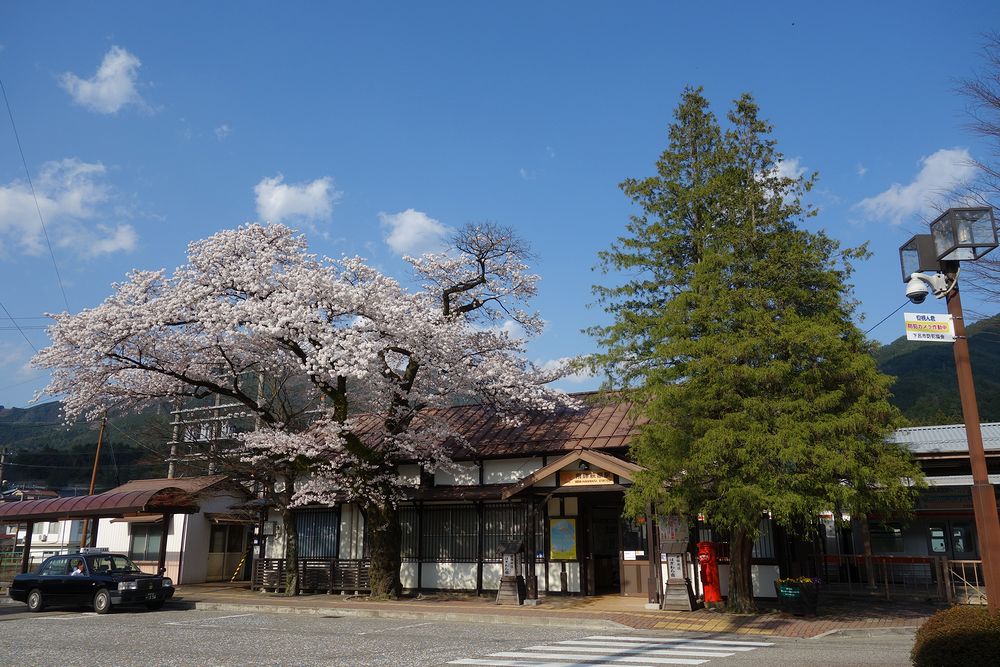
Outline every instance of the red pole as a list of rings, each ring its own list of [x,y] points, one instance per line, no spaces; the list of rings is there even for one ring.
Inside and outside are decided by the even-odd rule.
[[[1000,529],[995,492],[989,480],[973,379],[967,338],[958,286],[956,285],[947,297],[948,310],[954,321],[956,339],[953,345],[961,404],[966,432],[973,479],[972,496],[988,605],[991,611],[1000,611]]]

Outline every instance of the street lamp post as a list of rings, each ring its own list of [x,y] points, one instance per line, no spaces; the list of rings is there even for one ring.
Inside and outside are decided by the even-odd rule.
[[[949,313],[953,320],[956,339],[953,344],[959,392],[973,478],[972,497],[988,606],[993,611],[1000,610],[1000,529],[995,492],[989,480],[970,360],[969,349],[958,283],[961,261],[975,261],[998,246],[997,233],[992,208],[955,208],[947,211],[931,223],[931,234],[915,236],[900,248],[901,264],[907,286],[907,296],[916,303],[922,303],[929,289],[913,281],[929,286],[938,298],[945,297]],[[931,278],[922,274],[926,271],[937,271]]]

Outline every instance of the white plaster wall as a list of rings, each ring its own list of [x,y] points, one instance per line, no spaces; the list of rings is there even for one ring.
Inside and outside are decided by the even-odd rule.
[[[100,519],[98,527],[97,547],[107,547],[112,552],[128,554],[130,546],[131,523],[125,522],[114,522],[110,519]],[[167,544],[165,566],[165,575],[169,577],[176,583],[193,583],[180,581],[179,577],[181,545],[183,528],[188,518],[187,515],[173,515],[168,528]],[[154,561],[136,561],[145,572],[156,573],[158,563]],[[152,524],[159,531],[161,524]]]
[[[511,483],[521,480],[542,467],[542,458],[516,458],[512,459],[488,460],[483,462],[484,484],[492,484]]]
[[[397,470],[400,477],[404,484],[416,486],[420,484],[420,466],[415,464],[403,464],[398,466]]]
[[[752,574],[753,596],[763,598],[776,598],[776,594],[774,588],[774,581],[780,577],[778,565],[752,565]]]
[[[576,562],[567,562],[566,567],[568,592],[575,593],[581,592],[580,579],[580,565]],[[555,593],[562,592],[560,576],[561,570],[561,563],[555,562],[549,564],[548,573],[548,591]]]
[[[476,586],[477,563],[421,563],[421,582],[424,589],[470,589],[475,590]]]
[[[502,576],[502,563],[483,563],[483,575],[482,584],[484,589],[497,589],[499,586],[500,580]]]
[[[400,575],[401,584],[404,589],[415,589],[417,586],[417,573],[418,563],[412,562],[405,562],[401,564]]]
[[[473,462],[461,462],[455,464],[456,468],[453,470],[447,470],[443,469],[435,471],[435,486],[464,486],[477,485],[479,482],[479,468],[477,464]]]
[[[363,555],[364,518],[360,510],[353,504],[340,505],[340,517],[339,554],[342,559],[360,559]]]
[[[546,477],[541,480],[535,484],[535,486],[544,487],[552,487],[556,486],[556,478],[555,474]]]

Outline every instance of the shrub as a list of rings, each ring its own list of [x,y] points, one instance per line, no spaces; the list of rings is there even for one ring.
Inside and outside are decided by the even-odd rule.
[[[1000,612],[990,612],[986,607],[966,606],[957,606],[934,614],[917,632],[911,656],[914,667],[948,667],[952,666],[973,667],[996,667],[1000,658]]]

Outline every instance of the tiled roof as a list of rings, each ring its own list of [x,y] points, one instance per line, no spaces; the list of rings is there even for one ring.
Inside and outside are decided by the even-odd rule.
[[[152,490],[158,490],[166,487],[179,489],[188,494],[196,495],[211,487],[228,480],[228,475],[210,475],[204,476],[174,478],[140,479],[130,481],[123,485],[110,490],[117,493]]]
[[[898,443],[906,445],[909,450],[918,456],[940,453],[962,453],[967,452],[967,443],[965,427],[961,424],[903,428],[896,431],[892,440]],[[1000,451],[1000,422],[993,422],[981,424],[984,446],[986,450]]]

